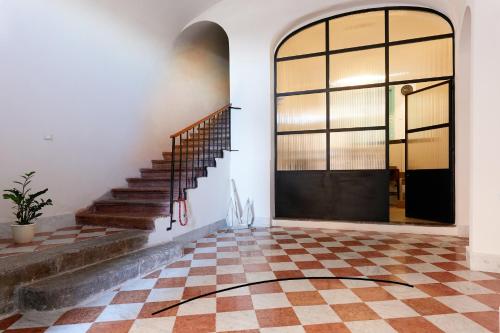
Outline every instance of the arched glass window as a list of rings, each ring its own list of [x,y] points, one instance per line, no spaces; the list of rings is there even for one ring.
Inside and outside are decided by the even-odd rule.
[[[445,81],[453,85],[454,73],[454,32],[449,20],[439,13],[421,8],[393,7],[360,11],[341,15],[315,22],[294,32],[285,38],[275,53],[275,86],[276,130],[275,153],[276,172],[309,171],[343,172],[352,171],[389,170],[389,141],[398,135],[406,137],[406,128],[396,130],[388,125],[396,118],[391,112],[391,104],[402,102],[392,95],[406,84],[417,90]],[[444,143],[441,136],[452,135],[444,125],[434,132],[417,133],[413,128],[409,136],[420,137],[418,152],[420,164],[425,168],[425,158],[432,159],[426,152],[449,150],[449,140]],[[428,91],[427,103],[436,103],[449,88]],[[425,140],[441,146],[426,150]],[[447,165],[451,164],[451,156],[445,156]],[[277,185],[277,196],[280,189]]]

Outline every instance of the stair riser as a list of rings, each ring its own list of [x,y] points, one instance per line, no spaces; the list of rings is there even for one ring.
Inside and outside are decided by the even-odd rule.
[[[165,178],[169,178],[171,175],[170,168],[166,169],[155,168],[153,172],[150,171],[146,172],[141,172],[141,177],[146,179]],[[194,176],[195,177],[201,177],[205,176],[205,172],[202,170],[198,170],[193,172],[190,170],[186,171],[184,169],[182,173],[185,178],[187,174],[188,177]],[[177,177],[179,173],[179,170],[175,170],[174,173]]]
[[[121,204],[104,204],[96,203],[94,207],[96,213],[137,213],[135,214],[143,213],[146,215],[156,215],[160,216],[169,214],[168,202],[166,199],[166,206],[155,206],[135,204],[131,205]]]
[[[106,226],[110,226],[120,228],[131,228],[145,230],[154,230],[154,222],[152,218],[148,219],[145,218],[141,220],[136,219],[132,221],[129,219],[119,217],[121,216],[112,217],[90,216],[86,216],[84,217],[80,216],[76,216],[76,220],[77,224],[84,225]]]
[[[134,192],[129,192],[113,191],[113,197],[117,199],[141,199],[148,200],[146,199],[161,200],[169,200],[171,195],[167,192],[140,192],[142,191]]]
[[[171,189],[170,188],[170,182],[168,181],[159,180],[142,178],[141,179],[133,180],[134,181],[129,180],[128,183],[129,187],[134,188],[140,187],[141,188],[148,187],[159,188],[163,188],[167,190]],[[192,182],[194,185],[194,182],[188,179],[187,183],[188,187],[191,187]],[[181,186],[184,187],[186,183],[184,177],[183,178]],[[176,180],[174,184],[174,188],[178,188],[178,181]]]

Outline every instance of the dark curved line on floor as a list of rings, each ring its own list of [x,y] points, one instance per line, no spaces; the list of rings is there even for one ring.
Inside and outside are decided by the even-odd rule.
[[[304,277],[286,278],[266,280],[253,282],[221,289],[194,297],[180,302],[159,310],[152,313],[152,315],[156,315],[162,312],[167,311],[171,309],[195,300],[201,298],[223,292],[244,287],[261,284],[284,281],[309,280],[349,280],[366,281],[386,283],[399,285],[414,288],[413,285],[402,282],[388,280],[354,277],[342,277]]]

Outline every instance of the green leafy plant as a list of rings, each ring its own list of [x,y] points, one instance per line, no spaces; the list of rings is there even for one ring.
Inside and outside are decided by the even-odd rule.
[[[33,171],[20,176],[24,181],[15,181],[13,182],[21,187],[4,190],[3,198],[11,201],[15,204],[14,208],[14,214],[17,219],[16,223],[20,225],[28,225],[42,215],[41,210],[46,206],[51,206],[53,203],[51,199],[44,200],[39,197],[45,194],[49,189],[45,189],[31,194],[31,188],[28,187],[31,182],[35,172]]]

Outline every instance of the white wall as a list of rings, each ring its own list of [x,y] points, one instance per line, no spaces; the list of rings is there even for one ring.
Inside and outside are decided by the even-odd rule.
[[[195,20],[208,20],[220,24],[229,35],[231,58],[231,100],[234,105],[243,107],[243,111],[233,112],[233,148],[240,150],[232,155],[231,178],[235,179],[243,201],[248,197],[255,199],[255,213],[258,220],[269,221],[273,215],[274,204],[273,183],[273,133],[274,129],[273,84],[273,55],[279,41],[292,31],[310,22],[340,13],[370,7],[379,7],[387,5],[413,5],[433,8],[447,15],[454,23],[459,41],[461,34],[461,23],[465,10],[465,1],[434,0],[394,1],[383,2],[372,0],[359,1],[331,0],[268,0],[264,1],[224,0],[213,6]],[[459,176],[463,180],[457,184],[457,202],[465,202],[468,195],[469,174],[459,167],[469,159],[468,150],[457,147],[457,169],[462,170]],[[469,94],[464,81],[458,79],[459,72],[457,76],[457,95]],[[468,225],[468,216],[457,216],[457,225]],[[464,124],[463,120],[468,110],[461,110],[457,115],[457,122]],[[462,55],[457,52],[457,59]],[[468,130],[461,127],[461,131]]]
[[[500,272],[500,220],[498,210],[500,206],[500,156],[498,152],[500,115],[496,101],[499,87],[500,68],[498,64],[500,57],[500,26],[497,21],[500,10],[500,2],[493,0],[477,0],[472,3],[471,17],[472,25],[472,57],[471,88],[473,92],[471,104],[473,111],[471,115],[472,130],[471,135],[472,140],[471,145],[472,156],[470,164],[472,177],[471,188],[471,227],[470,250],[471,267],[475,269],[488,270]]]
[[[196,34],[192,32],[183,40],[175,40],[189,21],[218,0],[149,1],[121,0],[78,0],[72,1],[0,0],[0,188],[7,188],[19,174],[32,170],[38,171],[34,187],[47,187],[56,205],[46,210],[48,216],[76,212],[113,187],[125,185],[125,178],[137,175],[139,167],[149,167],[149,160],[159,158],[162,151],[170,148],[169,134],[213,111],[227,100],[227,59],[203,47],[219,37],[210,38],[196,50],[188,42],[195,40]],[[189,73],[182,72],[179,60],[182,55],[198,53],[197,66]],[[10,203],[0,200],[0,220],[11,220]],[[225,63],[225,72],[205,72],[203,76],[196,76],[214,62],[220,70]],[[193,94],[189,88],[210,87]],[[53,135],[53,141],[43,141],[46,135]],[[206,62],[198,61],[206,55]],[[184,78],[178,86],[175,81]],[[171,71],[173,63],[177,70]]]

